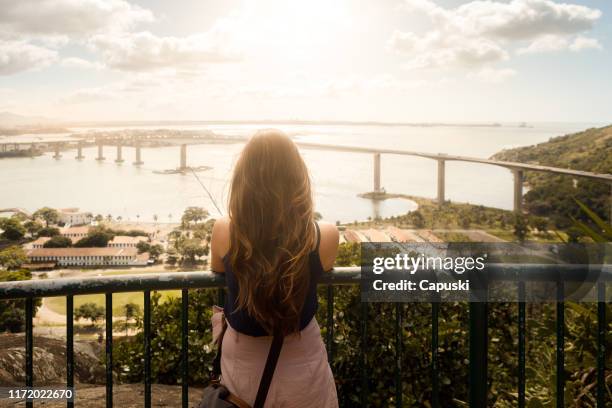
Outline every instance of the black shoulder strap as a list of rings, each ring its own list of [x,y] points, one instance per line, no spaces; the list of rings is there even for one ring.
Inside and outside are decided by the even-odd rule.
[[[318,252],[320,244],[321,238],[320,228],[317,222],[315,221],[316,232],[317,238],[315,250],[315,252],[319,253]]]
[[[264,370],[261,379],[253,408],[263,408],[273,376],[278,360],[283,342],[283,335],[274,335],[272,343],[267,358]]]

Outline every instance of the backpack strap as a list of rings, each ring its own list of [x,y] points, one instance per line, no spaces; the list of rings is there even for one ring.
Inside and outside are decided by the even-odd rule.
[[[275,334],[268,354],[265,366],[261,379],[253,408],[263,408],[273,376],[278,360],[284,339],[282,335],[278,334]]]

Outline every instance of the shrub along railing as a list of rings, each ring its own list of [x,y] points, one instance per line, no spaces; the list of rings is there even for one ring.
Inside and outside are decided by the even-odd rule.
[[[143,324],[144,336],[144,406],[151,407],[151,291],[180,289],[182,293],[181,357],[182,407],[188,407],[188,305],[189,289],[204,288],[218,288],[219,304],[223,303],[225,282],[223,275],[207,272],[171,273],[111,276],[105,277],[19,281],[0,283],[0,300],[25,298],[26,328],[25,387],[33,387],[33,314],[35,298],[59,296],[66,296],[66,387],[74,387],[73,308],[74,296],[88,294],[106,294],[106,407],[113,407],[113,344],[112,327],[113,293],[126,292],[143,292],[144,308]],[[583,281],[587,270],[594,265],[528,265],[494,264],[487,267],[489,281],[502,281],[517,282],[518,300],[525,300],[525,283],[532,281],[557,282],[556,327],[556,407],[563,407],[565,382],[564,367],[564,282]],[[471,302],[469,306],[469,402],[471,407],[485,407],[487,402],[487,348],[488,342],[487,303]],[[600,267],[601,272],[596,283],[597,297],[597,389],[596,394],[597,408],[605,407],[606,303],[606,283],[612,280],[612,269],[606,265]],[[352,285],[360,283],[361,271],[359,267],[342,267],[324,275],[320,283],[327,286],[327,297],[326,340],[330,361],[333,360],[333,335],[334,285]],[[440,407],[439,380],[438,335],[439,303],[432,303],[431,326],[431,357],[432,407]],[[518,301],[518,407],[525,407],[525,301]],[[403,303],[396,303],[395,318],[396,364],[395,368],[396,406],[402,406],[402,325]],[[368,303],[361,303],[360,356],[361,396],[362,406],[366,405],[368,384],[366,357]],[[74,402],[68,400],[67,407],[74,406]],[[28,401],[25,406],[32,407],[34,402]]]

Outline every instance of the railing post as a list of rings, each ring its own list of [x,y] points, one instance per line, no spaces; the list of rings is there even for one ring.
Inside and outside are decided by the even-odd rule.
[[[437,162],[438,175],[437,184],[437,201],[439,206],[443,205],[445,201],[445,160],[441,159],[438,159]]]
[[[439,312],[439,300],[431,303],[432,309],[432,314],[431,316],[432,320],[431,343],[431,370],[432,390],[432,394],[431,398],[432,408],[440,408],[439,395],[439,364],[438,357],[439,339],[438,334]]]
[[[334,310],[334,289],[332,285],[328,283],[327,288],[327,323],[326,344],[327,348],[328,360],[330,365],[332,364],[333,356],[333,348],[334,318],[333,314]]]
[[[598,313],[598,324],[597,347],[597,408],[605,408],[605,391],[606,393],[605,375],[606,363],[605,365],[606,349],[606,312],[605,291],[606,287],[604,282],[599,282],[597,286],[598,298],[598,305],[597,309]]]
[[[73,303],[73,295],[66,296],[66,359],[67,381],[67,388],[74,388],[74,356],[73,325],[73,312],[74,308]],[[70,408],[74,406],[74,400],[68,400],[67,407]]]
[[[404,304],[397,302],[396,305],[395,315],[396,314],[395,326],[396,336],[396,368],[395,366],[396,374],[395,384],[396,390],[396,407],[401,408],[403,404],[403,393],[402,370],[403,339],[403,318]]]
[[[182,297],[181,306],[182,304],[181,318],[182,322],[181,327],[181,332],[182,336],[181,347],[182,389],[182,408],[188,408],[188,329],[188,289],[182,289]]]
[[[469,307],[469,388],[469,397],[470,407],[486,407],[488,390],[487,383],[487,360],[488,344],[487,303],[482,301],[478,302],[470,302]]]
[[[367,406],[368,398],[368,390],[367,367],[367,330],[368,308],[368,303],[362,301],[361,306],[361,318],[360,322],[361,330],[360,353],[360,378],[361,382],[360,399],[361,406]]]
[[[144,404],[145,408],[151,408],[151,353],[150,326],[151,320],[150,291],[144,291],[144,319],[143,323],[144,329],[144,379],[145,397]]]
[[[560,280],[557,284],[556,323],[556,399],[557,403],[556,404],[557,408],[564,408],[564,389],[565,383],[564,360],[564,349],[565,345],[564,340],[565,330],[565,313],[563,297],[564,299],[564,283]]]
[[[106,329],[106,368],[106,408],[112,408],[113,404],[113,373],[112,366],[113,362],[112,355],[112,309],[113,305],[112,298],[112,293],[106,293],[105,297],[106,317],[105,321]]]
[[[26,330],[26,373],[26,387],[32,387],[33,385],[33,319],[34,299],[31,297],[27,297],[25,301],[26,321],[25,320]],[[26,407],[29,408],[33,407],[33,401],[29,400],[31,401],[26,401]]]
[[[525,343],[526,320],[525,299],[525,282],[521,280],[518,284],[518,294],[519,298],[518,307],[518,408],[525,408],[526,396],[525,392],[526,374]]]

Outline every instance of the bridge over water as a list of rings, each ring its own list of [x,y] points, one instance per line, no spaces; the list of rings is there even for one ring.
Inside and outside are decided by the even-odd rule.
[[[525,171],[543,172],[599,181],[608,184],[611,190],[610,203],[610,219],[612,219],[612,174],[606,174],[533,164],[497,160],[466,156],[450,155],[442,153],[432,153],[404,150],[304,142],[296,141],[300,148],[354,153],[371,154],[373,158],[373,193],[383,193],[381,186],[381,155],[395,155],[419,157],[437,161],[437,202],[442,205],[445,201],[445,163],[451,161],[473,163],[502,167],[511,171],[514,177],[513,188],[513,209],[517,212],[522,211],[523,184]],[[122,146],[127,143],[135,147],[135,156],[134,165],[142,165],[142,141],[156,139],[160,137],[136,137],[124,138],[115,136],[98,138],[94,140],[90,138],[77,139],[73,141],[45,142],[15,142],[0,144],[0,152],[20,149],[19,146],[28,145],[30,149],[36,149],[36,145],[52,146],[54,151],[54,159],[61,159],[61,149],[76,147],[78,160],[85,159],[82,152],[83,146],[93,144],[97,146],[97,155],[96,160],[104,160],[104,145],[116,147],[116,157],[115,162],[120,163],[124,162]],[[180,142],[180,155],[179,170],[187,170],[187,146],[190,144],[212,142],[237,143],[243,143],[246,139],[215,137],[194,137],[192,142]],[[162,138],[169,141],[173,138]]]

